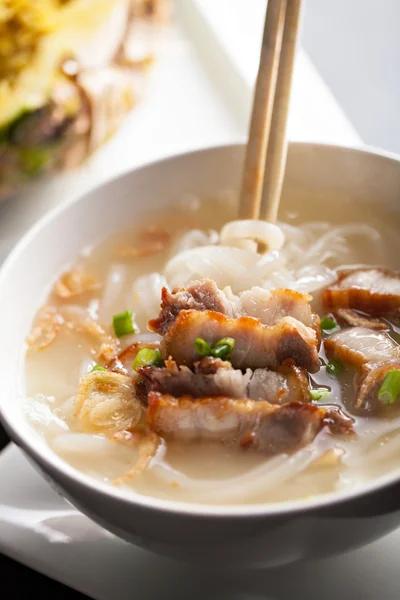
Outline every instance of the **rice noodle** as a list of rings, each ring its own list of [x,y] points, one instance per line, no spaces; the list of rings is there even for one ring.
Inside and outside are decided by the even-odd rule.
[[[213,279],[219,287],[225,287],[231,285],[235,291],[236,286],[232,286],[232,277],[236,280],[245,275],[246,271],[256,265],[259,257],[256,253],[251,252],[237,248],[221,246],[207,246],[199,248],[193,249],[182,252],[169,261],[165,269],[165,276],[171,288],[187,283],[192,280],[196,279],[209,278]]]
[[[304,292],[315,292],[332,283],[336,279],[332,267],[342,263],[351,251],[351,245],[347,240],[355,236],[364,237],[370,242],[377,243],[381,235],[374,229],[366,225],[346,225],[334,228],[325,223],[308,223],[300,227],[280,223],[280,229],[267,223],[255,221],[239,221],[226,224],[221,233],[221,241],[224,245],[216,246],[211,245],[185,250],[175,256],[167,263],[164,273],[170,287],[184,285],[193,279],[213,278],[219,287],[231,286],[236,294],[256,284],[266,289],[285,287]],[[264,254],[259,254],[249,245],[251,235],[273,248]],[[226,245],[230,241],[234,246]],[[282,245],[285,237],[287,241]]]
[[[283,231],[279,226],[264,221],[247,219],[249,220],[245,220],[233,221],[226,224],[221,230],[220,239],[222,244],[236,246],[237,242],[244,240],[253,240],[264,245],[269,251],[274,250],[280,250],[284,244],[285,238]]]
[[[79,454],[83,456],[89,454],[98,455],[99,453],[106,455],[114,450],[114,443],[105,437],[100,435],[87,434],[83,433],[67,433],[58,436],[53,439],[52,445],[55,450],[63,453],[74,454]]]
[[[174,469],[163,460],[152,467],[152,471],[160,478],[167,482],[177,484],[183,488],[195,490],[197,499],[208,503],[217,497],[219,501],[241,501],[254,496],[263,491],[270,489],[285,482],[302,471],[323,452],[313,445],[303,448],[291,456],[280,455],[268,460],[260,466],[250,470],[243,475],[221,480],[194,479]]]
[[[98,311],[99,319],[101,323],[108,323],[115,312],[115,306],[121,296],[127,277],[127,269],[126,265],[120,264],[114,264],[109,271],[107,277],[101,302]]]
[[[139,475],[149,467],[152,460],[158,457],[159,461],[164,456],[166,448],[165,443],[159,436],[152,432],[137,432],[121,431],[114,435],[113,439],[118,442],[128,444],[137,450],[137,457],[133,466],[128,472],[114,481],[114,485],[120,485]]]
[[[322,289],[332,284],[336,281],[337,277],[334,271],[323,265],[304,266],[296,272],[296,290],[303,292],[312,293]]]
[[[67,427],[66,428],[67,430],[75,425],[74,407],[75,401],[75,394],[58,405],[54,412],[58,416],[63,420]]]
[[[369,226],[361,224],[357,225],[350,224],[334,228],[328,224],[315,222],[302,225],[301,228],[295,228],[286,224],[281,227],[288,232],[285,237],[290,240],[282,250],[282,254],[284,261],[291,265],[295,270],[314,264],[322,264],[327,261],[334,259],[335,263],[341,264],[350,251],[351,247],[346,241],[346,237],[359,236],[364,236],[369,242],[377,242],[380,238],[380,234],[373,228]]]
[[[212,245],[216,245],[219,241],[219,236],[218,232],[212,229],[205,231],[197,229],[189,231],[182,235],[178,242],[175,246],[171,255],[172,257],[181,252],[195,248]]]
[[[84,360],[81,364],[79,371],[79,376],[80,378],[90,372],[93,367],[95,363],[94,363],[93,359],[88,357],[88,358]]]
[[[348,459],[347,464],[350,468],[365,466],[365,463],[369,464],[370,468],[377,467],[377,464],[400,455],[400,429],[397,427],[387,432],[387,431],[382,435],[379,434],[372,442],[370,438],[367,446],[363,445],[362,451]]]
[[[138,320],[146,322],[158,312],[160,304],[160,299],[162,287],[167,286],[167,282],[164,276],[157,273],[152,273],[139,277],[136,279],[133,285],[132,290],[127,299],[127,306],[131,306]]]
[[[67,431],[68,427],[66,423],[56,415],[51,406],[55,398],[45,397],[41,395],[36,398],[27,398],[24,407],[25,412],[28,418],[32,422],[37,423],[46,428],[46,432],[51,430],[54,433],[58,433],[61,431]]]

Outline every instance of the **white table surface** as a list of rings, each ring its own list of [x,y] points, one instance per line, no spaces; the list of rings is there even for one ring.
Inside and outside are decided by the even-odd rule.
[[[0,456],[0,550],[14,558],[99,600],[186,598],[232,599],[291,598],[301,590],[301,598],[337,598],[349,592],[364,599],[398,597],[396,553],[393,549],[400,539],[397,533],[374,545],[351,555],[351,569],[348,557],[335,558],[317,565],[298,566],[259,575],[212,573],[157,557],[121,542],[92,523],[56,495],[26,461],[19,449],[11,444]],[[151,77],[145,99],[118,134],[80,170],[50,178],[37,183],[17,198],[0,206],[0,259],[4,257],[16,240],[46,211],[73,198],[105,180],[135,166],[171,154],[203,146],[235,142],[245,138],[247,115],[257,63],[257,37],[260,33],[261,2],[254,0],[253,18],[243,8],[247,0],[178,0],[179,23],[166,33],[164,47]],[[300,52],[296,74],[289,130],[289,138],[338,143],[355,146],[360,145],[360,140],[304,53]],[[239,36],[242,46],[248,48],[246,61],[237,51],[234,41]],[[221,12],[228,1],[232,18],[223,22]],[[367,576],[379,562],[379,573],[371,582]],[[225,65],[222,71],[215,70],[218,65]],[[383,587],[389,595],[381,595]]]

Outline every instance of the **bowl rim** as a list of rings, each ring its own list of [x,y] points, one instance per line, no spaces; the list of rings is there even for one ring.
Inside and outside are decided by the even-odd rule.
[[[397,482],[400,478],[400,467],[386,474],[370,480],[353,489],[340,490],[318,495],[314,498],[300,499],[282,502],[247,504],[204,504],[162,499],[138,493],[134,489],[127,491],[97,480],[73,467],[53,451],[49,446],[42,444],[36,446],[19,433],[17,420],[7,414],[6,404],[3,400],[0,404],[0,416],[3,424],[11,439],[41,467],[47,472],[51,467],[51,472],[58,472],[71,483],[77,483],[83,488],[131,506],[137,505],[144,509],[153,510],[160,512],[202,517],[239,518],[288,516],[292,514],[314,512],[321,509],[331,508],[381,490]],[[46,213],[26,232],[13,248],[5,260],[0,270],[0,292],[12,272],[21,252],[28,246],[35,243],[36,238],[43,228],[58,218],[71,207],[82,200],[89,194],[95,193],[105,186],[111,186],[122,178],[142,170],[151,169],[171,161],[176,161],[189,155],[196,155],[213,151],[234,151],[244,146],[243,142],[196,148],[169,155],[150,162],[143,163],[125,171],[94,187],[82,194],[67,200]],[[300,148],[329,149],[365,155],[374,155],[398,163],[400,170],[400,155],[372,147],[350,147],[333,144],[295,141],[290,142],[290,146]],[[57,477],[51,476],[54,480],[58,481]],[[10,373],[9,378],[16,374]]]

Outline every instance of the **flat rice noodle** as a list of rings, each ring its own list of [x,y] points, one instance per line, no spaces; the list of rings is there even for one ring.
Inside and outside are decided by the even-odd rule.
[[[165,462],[155,463],[151,470],[158,478],[171,484],[177,484],[184,489],[195,490],[197,499],[203,502],[239,502],[244,501],[261,493],[266,490],[271,490],[294,477],[307,468],[317,457],[321,451],[314,445],[302,449],[290,456],[284,454],[268,459],[261,465],[249,471],[243,475],[221,480],[194,479],[174,469]]]

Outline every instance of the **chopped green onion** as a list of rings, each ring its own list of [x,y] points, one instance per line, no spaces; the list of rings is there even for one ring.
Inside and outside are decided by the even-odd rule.
[[[328,331],[334,329],[338,327],[338,325],[333,319],[329,317],[326,317],[321,320],[320,325],[321,330],[326,331]]]
[[[328,362],[326,366],[326,370],[330,375],[337,376],[343,371],[344,367],[343,363],[340,361],[336,360],[332,360]]]
[[[326,400],[328,399],[330,395],[330,391],[328,389],[324,388],[318,388],[314,389],[311,389],[309,393],[310,393],[310,396],[313,401]]]
[[[138,367],[149,366],[161,366],[163,363],[160,352],[158,349],[143,348],[137,353],[136,357],[133,362],[132,365],[133,370],[137,371]]]
[[[229,357],[233,350],[235,346],[235,339],[228,337],[218,340],[213,347],[211,353],[213,357],[218,358],[225,359]]]
[[[215,358],[226,359],[230,355],[232,350],[229,345],[222,345],[212,349],[211,355]]]
[[[105,371],[108,370],[104,367],[98,364],[95,364],[92,368],[90,372],[99,371]]]
[[[120,313],[113,316],[113,325],[116,337],[121,337],[130,334],[135,333],[136,329],[134,324],[133,319],[132,311],[128,310]]]
[[[219,340],[214,344],[214,348],[218,348],[216,347],[227,345],[233,350],[235,346],[235,339],[230,337],[224,337],[226,338],[222,338]]]
[[[383,382],[378,392],[378,400],[383,403],[389,405],[395,404],[398,399],[400,395],[400,370],[392,370],[387,373]]]
[[[203,357],[208,356],[212,356],[218,358],[225,359],[229,357],[233,350],[235,346],[235,339],[228,337],[219,340],[212,346],[202,338],[196,338],[194,344],[195,350],[198,355]]]
[[[196,352],[199,356],[210,356],[212,352],[212,348],[211,347],[204,339],[200,338],[196,338],[194,343],[194,347]]]

